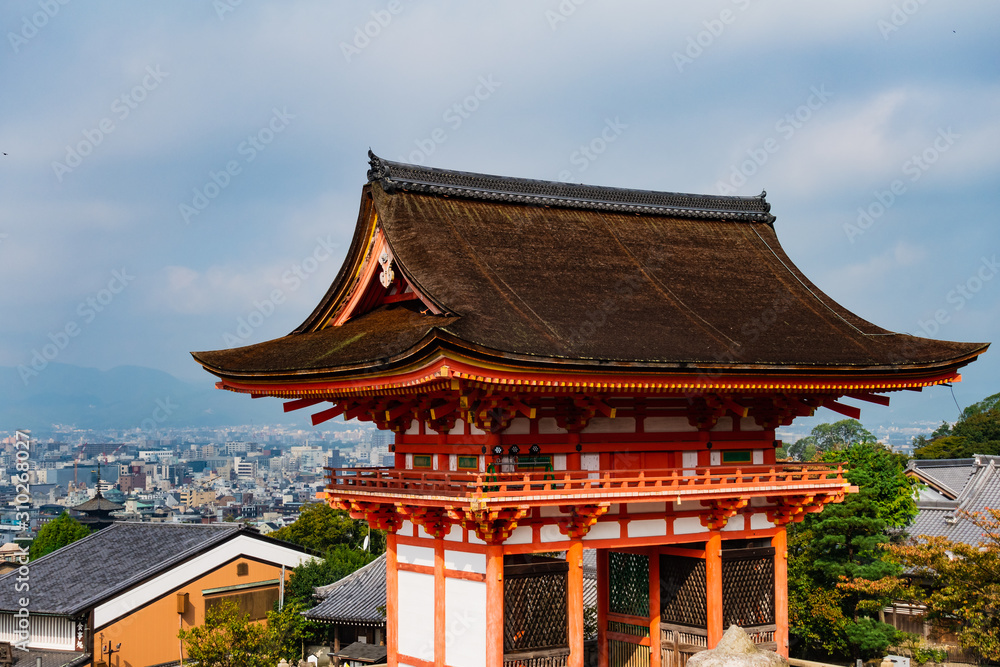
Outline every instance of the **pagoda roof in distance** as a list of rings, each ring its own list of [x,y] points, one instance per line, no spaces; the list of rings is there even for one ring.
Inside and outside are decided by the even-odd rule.
[[[123,510],[124,506],[107,499],[99,492],[94,497],[79,505],[75,506],[69,509],[81,512],[107,512]]]
[[[795,266],[780,246],[766,198],[693,195],[547,182],[429,168],[386,161],[370,153],[370,167],[354,238],[343,267],[320,304],[299,328],[283,338],[235,349],[192,353],[198,362],[233,388],[255,384],[355,381],[416,371],[444,358],[534,372],[661,374],[695,377],[709,372],[743,377],[874,378],[929,380],[925,384],[957,379],[957,370],[986,350],[989,344],[939,341],[889,331],[864,320],[828,297]]]

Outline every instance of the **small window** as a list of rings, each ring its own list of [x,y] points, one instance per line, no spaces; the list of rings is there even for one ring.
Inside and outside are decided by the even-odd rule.
[[[521,456],[517,457],[517,471],[522,472],[550,472],[553,470],[552,463],[552,456]]]
[[[428,469],[432,467],[432,460],[431,455],[413,455],[413,468],[424,468]]]
[[[458,456],[457,461],[457,468],[460,470],[470,470],[477,471],[479,468],[479,460],[477,456]]]
[[[722,463],[752,463],[752,451],[722,451]]]
[[[247,576],[249,572],[247,563],[237,563],[237,576]]]

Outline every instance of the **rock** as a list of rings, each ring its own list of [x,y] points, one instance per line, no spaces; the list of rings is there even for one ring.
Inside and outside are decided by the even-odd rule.
[[[736,625],[731,625],[715,648],[697,653],[688,660],[687,667],[787,667],[787,661],[775,652],[763,650],[756,647],[745,632]]]

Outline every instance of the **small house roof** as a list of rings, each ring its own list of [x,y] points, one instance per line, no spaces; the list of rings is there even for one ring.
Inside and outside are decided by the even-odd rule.
[[[382,554],[370,563],[334,583],[315,589],[316,595],[322,599],[319,604],[302,614],[308,618],[328,622],[383,625],[386,617],[378,610],[386,606],[386,555]]]
[[[1000,508],[1000,456],[977,455],[973,458],[940,460],[912,460],[907,469],[929,482],[936,481],[944,490],[954,492],[954,497],[949,498],[950,494],[941,493],[944,499],[934,500],[917,500],[918,513],[910,527],[905,530],[911,536],[937,536],[972,545],[979,545],[983,540],[983,531],[958,513],[961,509],[970,512],[982,512],[988,508]]]

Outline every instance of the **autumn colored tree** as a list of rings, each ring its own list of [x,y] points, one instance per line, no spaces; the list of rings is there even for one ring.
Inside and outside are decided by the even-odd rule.
[[[989,661],[1000,662],[1000,509],[990,509],[983,513],[958,512],[956,518],[961,521],[970,521],[983,531],[980,543],[975,545],[954,542],[942,537],[923,537],[907,543],[889,545],[888,550],[891,558],[898,564],[911,570],[912,586],[900,581],[898,594],[926,605],[928,618],[937,626],[949,630],[958,636],[964,648],[973,650]]]
[[[30,555],[31,559],[39,558],[90,534],[91,530],[73,518],[68,513],[63,512],[55,519],[47,523],[40,528],[37,535],[30,548]]]
[[[899,632],[881,620],[881,611],[892,598],[893,588],[879,588],[879,582],[892,580],[900,574],[902,566],[888,558],[882,546],[892,541],[888,530],[905,527],[916,514],[913,486],[905,474],[905,458],[891,452],[855,422],[858,426],[843,430],[827,429],[820,432],[831,436],[821,459],[828,462],[847,462],[847,479],[859,488],[859,493],[849,494],[843,503],[827,505],[821,513],[808,515],[801,523],[789,527],[789,611],[791,631],[798,644],[798,654],[865,658],[877,656],[899,639]]]

